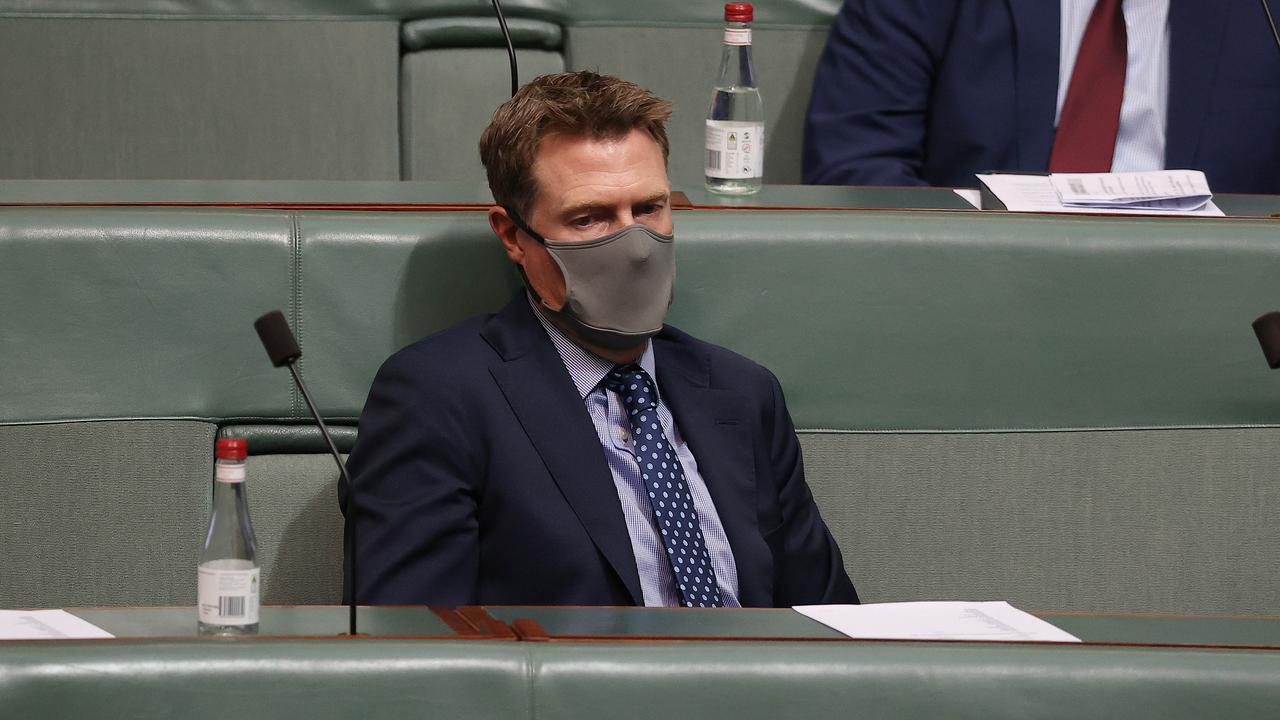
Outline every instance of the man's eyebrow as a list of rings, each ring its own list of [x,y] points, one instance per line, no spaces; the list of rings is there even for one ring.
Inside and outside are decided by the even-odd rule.
[[[580,214],[588,213],[594,210],[602,210],[609,209],[611,206],[607,204],[588,201],[564,207],[558,213],[559,216],[564,217],[576,216]]]
[[[557,214],[561,217],[571,217],[597,210],[609,210],[613,209],[613,204],[588,201],[564,207]],[[637,205],[662,202],[668,201],[670,195],[669,191],[663,190],[654,193],[636,202]]]
[[[670,191],[662,190],[664,191],[659,191],[641,200],[638,204],[665,202],[670,199]]]

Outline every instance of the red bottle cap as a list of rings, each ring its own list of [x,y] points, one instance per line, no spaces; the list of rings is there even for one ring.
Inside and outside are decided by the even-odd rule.
[[[219,459],[238,460],[245,460],[247,457],[247,440],[243,438],[220,438],[216,440],[215,449],[215,457]]]
[[[730,22],[741,22],[748,23],[753,21],[753,6],[749,3],[726,3],[724,7],[724,20]]]

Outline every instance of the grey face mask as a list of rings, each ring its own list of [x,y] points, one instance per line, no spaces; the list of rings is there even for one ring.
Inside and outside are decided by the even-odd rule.
[[[659,233],[641,224],[633,224],[600,238],[579,242],[559,242],[548,240],[528,227],[509,207],[506,211],[517,227],[542,244],[560,268],[566,283],[566,302],[561,310],[552,309],[526,281],[526,286],[547,313],[570,327],[585,340],[609,349],[628,349],[659,333],[672,296],[675,275],[674,236]]]

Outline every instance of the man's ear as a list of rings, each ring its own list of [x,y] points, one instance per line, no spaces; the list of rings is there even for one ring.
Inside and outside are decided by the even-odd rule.
[[[518,265],[522,265],[524,252],[518,241],[519,230],[504,208],[495,205],[488,209],[488,220],[492,230],[502,243],[509,258]]]

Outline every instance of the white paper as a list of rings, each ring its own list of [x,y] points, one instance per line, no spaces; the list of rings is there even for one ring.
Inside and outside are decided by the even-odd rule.
[[[1180,216],[1224,216],[1223,212],[1209,199],[1197,210],[1183,211],[1145,207],[1112,207],[1072,206],[1064,204],[1048,175],[991,174],[977,176],[998,199],[1011,211],[1104,214],[1126,214]]]
[[[1003,601],[984,602],[940,601],[936,602],[910,602],[852,605],[820,605],[796,606],[795,610],[852,638],[869,639],[1000,641],[1081,642],[1078,638]]]
[[[1167,170],[1163,171],[1120,173],[1055,173],[1049,177],[1061,201],[1067,206],[1090,207],[1123,207],[1186,211],[1198,210],[1211,200],[1212,196],[1204,172],[1191,170]]]
[[[113,638],[113,635],[86,621],[63,610],[0,610],[0,640],[51,639],[86,639]]]
[[[977,209],[981,209],[981,194],[980,190],[972,188],[953,188],[955,194]]]

